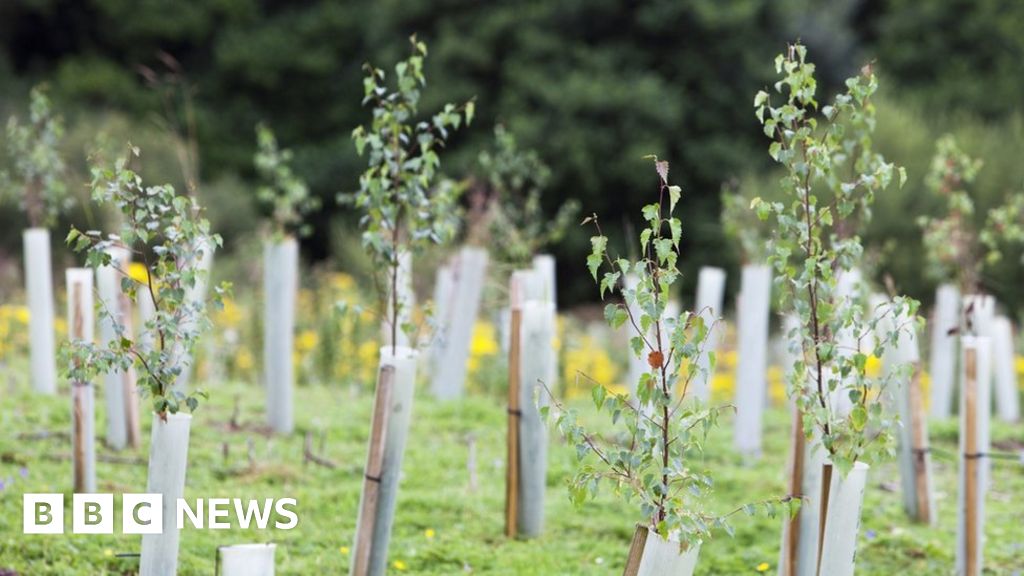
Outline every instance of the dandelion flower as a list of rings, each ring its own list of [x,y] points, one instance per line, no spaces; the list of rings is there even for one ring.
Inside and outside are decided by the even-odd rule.
[[[424,531],[425,538],[429,539],[433,539],[435,536],[435,530],[431,528],[429,528]]]
[[[757,566],[756,569],[759,572],[767,572],[770,567],[770,566],[767,562],[763,562]]]
[[[393,567],[397,570],[401,571],[405,571],[407,569],[407,565],[404,561],[400,560],[395,560],[393,563]]]

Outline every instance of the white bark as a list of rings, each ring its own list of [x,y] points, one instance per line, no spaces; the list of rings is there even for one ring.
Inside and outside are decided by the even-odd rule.
[[[45,394],[55,394],[57,389],[54,324],[54,304],[49,231],[43,228],[32,228],[24,231],[23,235],[27,302],[30,314],[29,324],[31,381],[34,391]]]

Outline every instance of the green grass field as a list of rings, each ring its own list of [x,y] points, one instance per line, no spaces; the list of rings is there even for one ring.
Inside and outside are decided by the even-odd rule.
[[[545,536],[533,541],[510,541],[503,536],[505,409],[496,398],[480,398],[447,404],[433,402],[422,389],[416,402],[390,555],[392,574],[620,574],[637,514],[605,493],[595,504],[577,510],[568,501],[563,481],[573,468],[574,451],[554,436],[551,441]],[[180,574],[213,574],[216,547],[233,543],[272,541],[278,543],[278,574],[340,574],[347,570],[357,510],[372,399],[369,394],[334,388],[298,387],[297,433],[289,438],[265,437],[255,430],[261,422],[262,389],[238,384],[211,388],[211,399],[195,414],[190,447],[186,497],[297,498],[300,522],[296,530],[183,530],[180,560]],[[133,574],[137,560],[117,556],[139,552],[140,536],[22,535],[22,492],[64,492],[66,501],[66,525],[70,527],[70,482],[69,441],[63,434],[32,440],[20,435],[69,430],[69,407],[66,395],[46,399],[19,389],[0,398],[0,567],[21,574]],[[915,526],[903,516],[895,463],[876,466],[870,473],[857,559],[858,574],[951,574],[955,536],[956,464],[940,452],[934,459],[939,519],[936,527]],[[709,509],[721,512],[742,503],[783,494],[788,415],[778,406],[768,416],[763,459],[747,464],[731,448],[731,419],[715,433],[702,464],[716,475],[716,496]],[[985,555],[988,574],[1012,574],[1024,570],[1024,466],[1012,461],[994,462],[987,521]],[[722,534],[702,547],[699,574],[757,574],[760,570],[775,573],[781,519],[738,517],[735,538]],[[145,465],[99,462],[98,479],[100,492],[144,492]],[[336,470],[303,462],[303,436],[306,429],[325,436],[323,456],[339,464]],[[937,448],[952,453],[956,448],[956,422],[934,423],[931,436]],[[1020,448],[1021,428],[995,427],[992,440],[1007,449]],[[470,491],[468,438],[475,438],[478,488]],[[228,426],[238,397],[240,430]],[[104,431],[102,406],[97,414],[97,432]],[[146,450],[117,456],[146,459]],[[248,444],[251,440],[255,466],[249,466]],[[100,456],[115,455],[100,445]]]

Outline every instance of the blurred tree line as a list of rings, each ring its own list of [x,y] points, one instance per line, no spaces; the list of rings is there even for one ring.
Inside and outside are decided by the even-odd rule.
[[[736,266],[736,251],[724,240],[718,218],[722,184],[731,181],[769,187],[767,146],[750,109],[753,95],[771,79],[773,57],[790,41],[801,37],[823,76],[825,93],[868,60],[876,60],[890,101],[891,122],[914,118],[930,126],[880,131],[881,150],[911,168],[911,181],[924,176],[902,152],[928,158],[940,115],[977,131],[1013,125],[1024,77],[1024,4],[1007,0],[957,0],[925,4],[902,0],[741,0],[563,1],[378,0],[6,0],[0,4],[0,92],[8,102],[23,101],[31,84],[45,79],[69,117],[116,110],[141,123],[159,114],[165,103],[146,83],[140,68],[161,69],[161,51],[174,57],[193,86],[201,181],[224,183],[233,197],[212,193],[204,201],[227,215],[225,238],[252,229],[253,181],[254,125],[264,120],[295,153],[295,166],[323,201],[303,250],[312,258],[325,258],[356,233],[351,215],[333,201],[338,192],[354,190],[364,164],[356,155],[349,134],[370,113],[360,105],[363,62],[389,66],[407,53],[406,37],[414,32],[430,44],[424,109],[477,96],[477,118],[472,129],[456,135],[442,169],[455,178],[470,172],[480,150],[491,144],[493,123],[504,123],[524,148],[534,148],[552,169],[546,208],[553,213],[567,196],[580,199],[584,213],[598,212],[618,250],[627,251],[618,222],[636,213],[657,188],[641,156],[652,153],[671,162],[674,181],[684,188],[685,298],[692,294],[696,268],[705,264]],[[572,230],[556,251],[562,271],[580,271],[590,233]],[[881,208],[871,229],[875,236],[893,233],[902,241],[921,236],[908,217]],[[918,297],[930,290],[912,253],[898,261],[897,280]],[[589,282],[573,285],[563,273],[564,298],[592,298]],[[900,197],[918,207],[929,208],[911,187]],[[1015,163],[1005,162],[1016,183],[1022,181]],[[1011,175],[999,175],[999,186],[1010,186]]]

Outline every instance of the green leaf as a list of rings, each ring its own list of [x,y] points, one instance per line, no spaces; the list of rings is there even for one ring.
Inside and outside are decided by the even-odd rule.
[[[681,187],[674,185],[668,187],[668,190],[670,198],[669,211],[671,213],[675,211],[675,207],[681,196]]]
[[[597,273],[600,267],[604,257],[608,239],[603,236],[593,236],[591,239],[592,252],[587,258],[587,265],[594,280],[597,281]]]
[[[859,432],[863,430],[866,425],[868,418],[868,414],[863,405],[856,405],[850,413],[850,420],[854,430]]]

